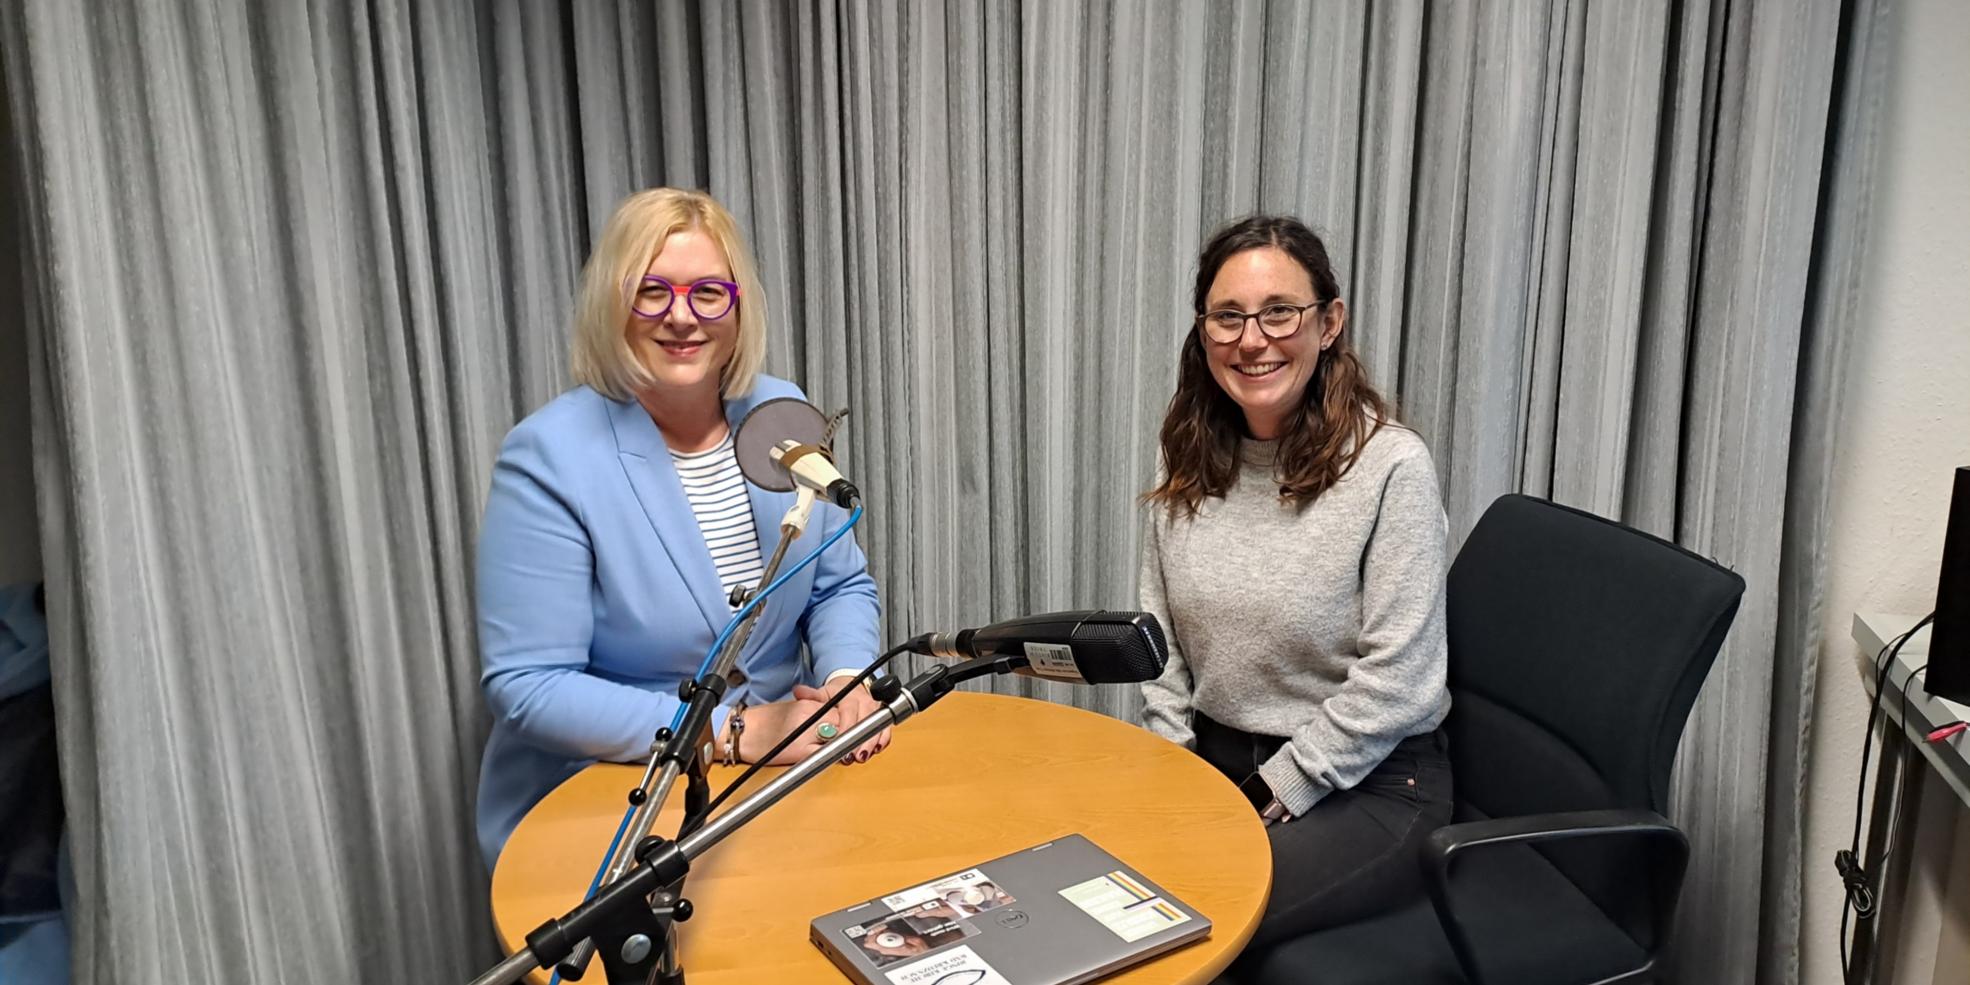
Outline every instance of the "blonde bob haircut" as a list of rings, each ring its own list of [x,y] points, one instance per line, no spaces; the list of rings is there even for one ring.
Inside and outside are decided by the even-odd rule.
[[[750,253],[732,215],[705,192],[655,187],[630,196],[615,209],[583,270],[575,302],[571,364],[574,379],[615,400],[632,400],[637,392],[656,385],[653,377],[636,357],[628,338],[628,322],[632,318],[631,299],[649,265],[673,233],[690,229],[701,230],[720,246],[739,289],[736,306],[738,325],[733,355],[720,374],[720,394],[725,399],[749,394],[765,356],[767,311],[764,294]]]

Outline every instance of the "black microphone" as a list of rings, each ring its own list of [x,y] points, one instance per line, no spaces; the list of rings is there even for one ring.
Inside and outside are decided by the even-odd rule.
[[[1148,613],[1098,610],[1082,610],[1025,616],[951,634],[924,634],[906,645],[911,652],[953,659],[1008,658],[1008,671],[1029,677],[1089,684],[1136,683],[1159,678],[1168,659],[1164,632],[1156,618]]]

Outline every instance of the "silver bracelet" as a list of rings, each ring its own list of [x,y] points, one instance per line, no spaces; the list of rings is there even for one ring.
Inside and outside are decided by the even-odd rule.
[[[745,698],[741,698],[734,706],[729,718],[723,759],[724,765],[735,766],[739,764],[739,752],[740,740],[745,727],[743,717],[746,706]]]

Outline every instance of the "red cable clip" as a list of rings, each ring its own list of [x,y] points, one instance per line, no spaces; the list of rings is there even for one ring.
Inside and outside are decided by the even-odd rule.
[[[1970,723],[1959,721],[1938,728],[1928,734],[1926,740],[1932,743],[1942,742],[1970,729]]]

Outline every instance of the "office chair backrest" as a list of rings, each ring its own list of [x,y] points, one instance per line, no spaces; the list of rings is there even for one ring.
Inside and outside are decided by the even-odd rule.
[[[1451,713],[1447,723],[1459,820],[1621,807],[1665,810],[1672,763],[1688,713],[1736,612],[1745,583],[1737,574],[1667,542],[1584,512],[1524,496],[1508,495],[1495,502],[1476,525],[1450,569],[1447,594]],[[1611,862],[1606,854],[1562,843],[1541,852],[1624,926],[1645,934],[1647,893],[1638,890],[1640,857]]]

